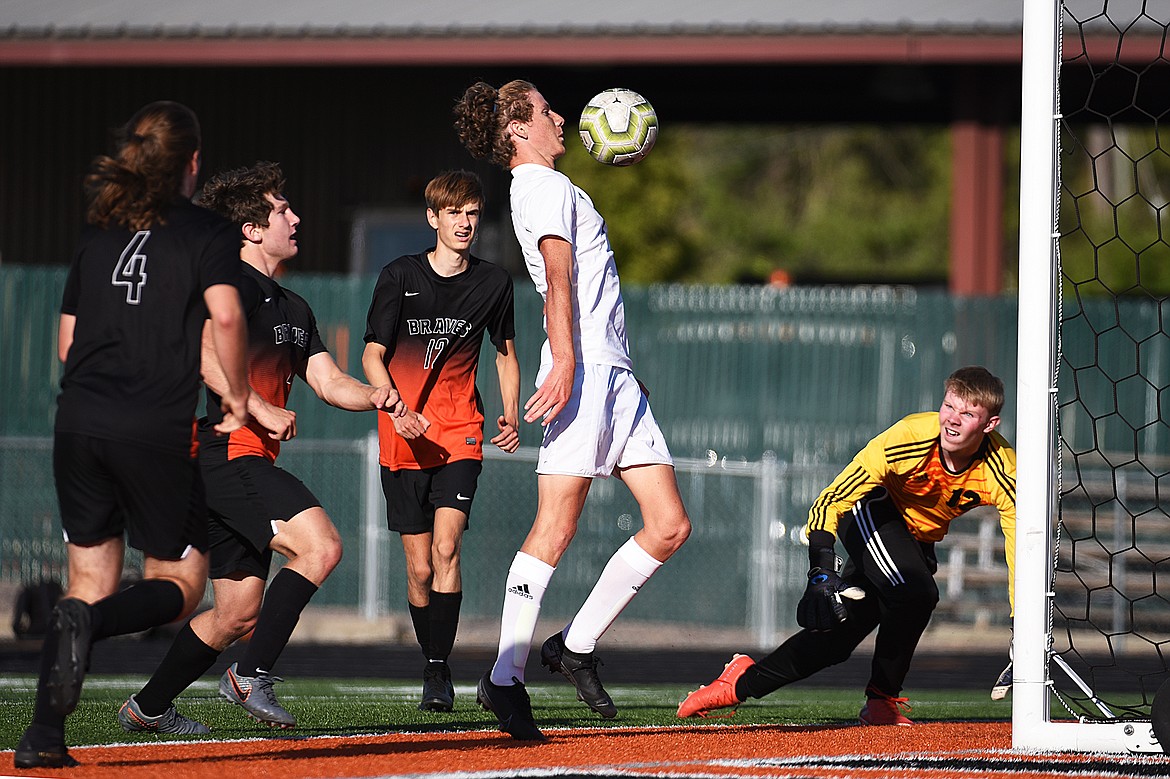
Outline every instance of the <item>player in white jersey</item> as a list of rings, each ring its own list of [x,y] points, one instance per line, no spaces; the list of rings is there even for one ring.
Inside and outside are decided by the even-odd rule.
[[[644,527],[615,552],[580,610],[563,630],[548,638],[541,649],[542,664],[573,682],[580,699],[606,719],[616,716],[616,707],[600,683],[594,649],[600,637],[653,573],[686,541],[691,525],[680,496],[670,453],[648,404],[648,393],[632,372],[619,281],[604,222],[587,194],[554,168],[564,151],[563,120],[530,82],[513,81],[497,89],[483,82],[470,86],[456,105],[456,127],[462,142],[474,157],[489,159],[512,172],[511,201],[514,227],[530,274],[543,299],[547,340],[543,346],[536,393],[525,404],[525,420],[545,426],[538,464],[538,509],[532,528],[513,561],[506,580],[498,659],[490,672],[479,681],[478,701],[497,715],[501,729],[520,740],[544,739],[533,718],[523,678],[542,599],[556,566],[573,537],[593,478],[615,475],[627,485],[639,505]]]

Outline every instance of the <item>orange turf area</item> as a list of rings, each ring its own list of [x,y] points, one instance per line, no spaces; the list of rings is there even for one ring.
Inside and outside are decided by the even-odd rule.
[[[1141,776],[1170,778],[1170,759],[1159,756],[1042,755],[1011,752],[1009,723],[928,723],[907,727],[706,726],[665,728],[549,730],[547,744],[524,744],[497,732],[430,733],[338,738],[278,738],[241,742],[211,742],[123,747],[76,748],[70,751],[83,764],[80,768],[18,772],[39,776],[193,779],[252,777],[365,777],[486,772],[505,777],[525,770],[557,775],[576,768],[597,776],[822,777],[835,779],[877,777],[1028,779],[1035,777]]]

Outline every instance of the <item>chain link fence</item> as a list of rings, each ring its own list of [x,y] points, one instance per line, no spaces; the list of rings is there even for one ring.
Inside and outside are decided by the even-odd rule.
[[[965,299],[895,287],[787,289],[666,285],[625,291],[635,366],[652,393],[653,408],[675,455],[679,485],[695,528],[689,542],[649,582],[622,618],[747,635],[767,647],[794,628],[795,603],[803,589],[808,560],[800,534],[809,505],[866,440],[906,413],[937,407],[944,377],[962,364],[985,363],[1013,387],[1015,364],[1015,301],[1007,298]],[[64,557],[51,472],[52,421],[60,369],[55,354],[55,333],[64,269],[13,266],[0,268],[0,587],[65,576]],[[279,463],[314,490],[344,536],[345,559],[313,601],[314,605],[348,610],[371,621],[407,611],[401,544],[386,529],[371,416],[329,409],[298,381],[289,404],[298,412],[298,438],[283,447]],[[509,456],[489,447],[463,551],[464,617],[498,620],[505,571],[531,525],[536,505],[535,455],[540,427],[522,424],[520,452]],[[944,598],[932,628],[1008,626],[1002,542],[994,516],[957,521],[939,551]],[[562,561],[544,603],[543,616],[568,619],[586,596],[608,558],[641,525],[636,505],[618,479],[595,481],[574,542]],[[365,316],[374,279],[289,275],[281,281],[313,303],[322,336],[343,369],[359,375]],[[526,283],[517,282],[516,319],[523,383],[531,386],[542,338],[540,299]],[[490,343],[481,358],[480,388],[489,420],[500,407]],[[1011,438],[1011,397],[1003,431]]]

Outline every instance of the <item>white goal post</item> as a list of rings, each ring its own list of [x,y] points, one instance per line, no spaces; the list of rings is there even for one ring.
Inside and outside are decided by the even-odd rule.
[[[1061,115],[1060,89],[1064,3],[1059,0],[1024,0],[1021,141],[1017,416],[1017,536],[1016,543],[1012,741],[1014,749],[1047,751],[1162,752],[1148,720],[1111,718],[1112,712],[1102,705],[1100,718],[1074,717],[1052,721],[1053,676],[1086,687],[1059,655],[1052,654],[1052,613],[1055,587],[1054,562],[1060,493],[1057,426],[1061,277],[1060,265]]]

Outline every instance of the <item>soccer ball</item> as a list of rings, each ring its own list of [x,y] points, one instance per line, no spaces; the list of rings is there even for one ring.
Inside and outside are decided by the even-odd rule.
[[[589,154],[597,161],[607,165],[626,166],[639,162],[650,152],[656,141],[658,133],[658,121],[656,112],[649,102],[638,93],[626,89],[616,88],[603,91],[590,100],[583,110],[580,119],[579,130],[582,141]]]

